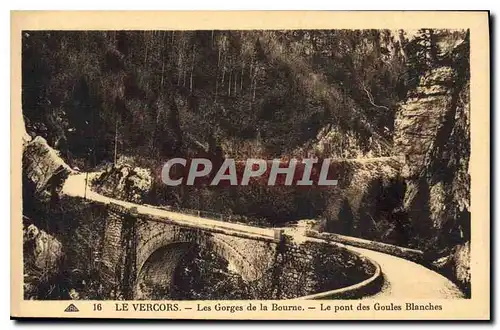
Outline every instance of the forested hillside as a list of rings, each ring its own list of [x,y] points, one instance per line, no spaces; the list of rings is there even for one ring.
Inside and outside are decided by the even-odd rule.
[[[23,112],[28,133],[45,137],[70,165],[83,169],[93,169],[105,163],[140,166],[152,172],[152,182],[141,175],[131,181],[143,183],[140,202],[157,203],[269,219],[271,223],[304,217],[333,217],[331,206],[342,202],[344,193],[337,191],[298,191],[287,188],[254,187],[219,190],[166,188],[157,177],[163,162],[170,157],[200,155],[212,158],[234,157],[240,159],[251,157],[326,157],[349,158],[385,156],[392,154],[395,116],[399,105],[419,83],[425,72],[452,61],[450,50],[463,40],[463,32],[457,31],[424,29],[416,31],[360,30],[226,31],[27,31],[23,33]],[[364,170],[367,175],[355,176],[357,189],[374,180],[389,183],[398,178],[385,176],[380,166]],[[111,192],[120,196],[128,190],[111,188]],[[370,188],[379,195],[380,186]]]
[[[319,133],[335,132],[335,141],[326,151],[335,156],[343,156],[347,153],[362,155],[372,150],[385,155],[392,138],[395,104],[405,96],[408,86],[415,78],[405,61],[403,47],[408,48],[404,33],[375,30],[352,31],[342,30],[314,31],[123,31],[96,32],[26,31],[23,36],[23,108],[28,132],[43,136],[66,156],[68,161],[86,167],[93,167],[104,161],[114,161],[115,153],[157,159],[187,153],[198,148],[238,156],[277,156],[289,154],[308,147],[315,142]]]

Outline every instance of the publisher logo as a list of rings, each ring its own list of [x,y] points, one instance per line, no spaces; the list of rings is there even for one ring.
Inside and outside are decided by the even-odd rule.
[[[64,311],[65,312],[79,312],[79,310],[74,304],[70,304]]]

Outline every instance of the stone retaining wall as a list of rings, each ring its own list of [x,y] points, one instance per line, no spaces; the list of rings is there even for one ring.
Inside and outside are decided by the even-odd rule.
[[[344,248],[325,242],[308,242],[297,244],[293,242],[286,236],[277,249],[273,266],[261,281],[261,286],[256,299],[292,299],[317,295],[326,297],[324,299],[339,298],[347,299],[358,298],[366,294],[370,294],[380,288],[381,281],[375,283],[373,278],[380,279],[380,266]],[[370,279],[370,285],[363,284],[359,287],[360,283],[364,283]]]
[[[337,234],[331,233],[320,233],[316,231],[310,230],[306,230],[306,236],[321,239],[328,241],[336,242],[349,245],[368,249],[381,252],[388,254],[393,255],[407,259],[417,262],[421,262],[423,259],[423,252],[419,250],[412,249],[406,248],[384,243],[367,240],[359,238],[345,236]]]

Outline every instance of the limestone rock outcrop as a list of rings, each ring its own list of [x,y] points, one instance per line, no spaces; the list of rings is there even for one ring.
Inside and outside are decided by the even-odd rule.
[[[62,248],[62,244],[57,239],[36,227],[35,225],[31,224],[32,225],[25,226],[23,230],[23,241],[25,258],[31,259],[31,264],[38,270],[44,271],[48,274],[55,273],[58,269],[58,265],[63,255]]]
[[[48,188],[49,183],[53,182],[57,186],[63,183],[66,177],[73,171],[59,155],[57,151],[50,147],[45,139],[39,136],[38,136],[29,142],[26,142],[23,154],[23,174],[28,181],[34,185],[36,191],[39,192]]]
[[[470,289],[469,250],[470,238],[470,177],[468,172],[470,152],[469,53],[468,35],[463,31],[462,39],[457,41],[456,37],[449,43],[442,43],[441,61],[435,63],[422,77],[416,89],[410,92],[407,101],[400,105],[395,123],[394,154],[404,155],[406,161],[402,172],[406,185],[404,200],[404,209],[413,228],[417,228],[418,239],[421,243],[417,248],[423,249],[434,262],[434,266],[461,285],[467,293]]]
[[[153,183],[153,178],[150,170],[138,167],[127,165],[120,165],[115,167],[110,167],[98,177],[93,182],[95,190],[105,195],[114,197],[120,199],[127,200],[136,203],[142,203],[152,187]]]
[[[354,161],[345,160],[341,162],[342,168],[338,189],[333,191],[336,195],[332,195],[323,216],[324,218],[316,229],[324,231],[373,239],[380,239],[385,237],[388,231],[402,231],[397,228],[393,228],[390,219],[392,210],[399,206],[401,198],[401,189],[402,185],[400,174],[403,163],[403,159],[399,157],[383,157],[385,158],[359,159]],[[401,241],[394,241],[395,237],[384,241],[395,244],[405,244]],[[396,232],[390,236],[399,236]]]
[[[441,127],[447,109],[452,108],[452,93],[451,86],[454,80],[454,71],[449,67],[439,67],[428,72],[421,80],[419,85],[415,91],[411,92],[409,98],[401,106],[396,116],[395,127],[396,127],[394,141],[396,153],[407,155],[406,161],[405,176],[410,177],[418,176],[420,171],[424,166],[427,155],[430,151]]]

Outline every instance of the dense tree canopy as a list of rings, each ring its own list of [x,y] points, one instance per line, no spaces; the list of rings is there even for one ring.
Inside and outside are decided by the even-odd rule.
[[[448,49],[453,48],[461,33],[423,29],[416,31],[359,30],[225,31],[27,31],[23,33],[23,110],[28,132],[46,137],[71,165],[91,169],[105,162],[115,162],[120,157],[126,157],[130,163],[146,167],[158,174],[164,160],[169,157],[200,155],[216,160],[228,156],[243,159],[250,157],[302,157],[311,155],[345,158],[386,155],[390,153],[397,103],[404,99],[409,88],[414,88],[425,71],[450,61]],[[251,186],[223,188],[167,187],[156,177],[152,189],[147,194],[145,202],[245,216],[256,220],[267,219],[272,223],[308,217],[338,218],[337,201],[342,201],[342,192],[322,190],[297,190],[290,187]]]
[[[395,104],[405,95],[407,80],[405,61],[399,40],[390,31],[370,30],[297,30],[290,31],[28,31],[23,33],[23,110],[29,131],[47,137],[50,143],[63,152],[69,161],[85,160],[85,166],[94,166],[103,161],[114,161],[115,148],[118,155],[132,155],[158,159],[201,149],[212,152],[218,150],[230,155],[285,155],[315,139],[319,131],[329,124],[342,132],[354,132],[359,149],[367,153],[373,140],[389,143],[391,139]]]

